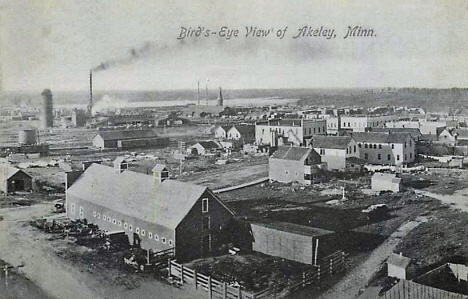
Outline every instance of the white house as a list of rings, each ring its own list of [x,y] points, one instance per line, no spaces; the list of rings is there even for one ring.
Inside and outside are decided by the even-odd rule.
[[[317,153],[319,153],[321,157],[321,161],[327,163],[327,170],[339,170],[344,171],[346,168],[346,162],[347,158],[354,157],[359,158],[359,148],[356,142],[352,137],[348,136],[314,136],[311,141],[311,145]]]
[[[227,137],[227,131],[232,127],[230,126],[220,126],[216,127],[215,131],[214,131],[216,140],[217,139],[223,139]]]
[[[369,164],[390,165],[402,165],[412,163],[415,159],[415,142],[409,133],[374,132],[360,132],[358,133],[352,133],[352,136],[356,141],[358,143],[360,158],[366,160]]]
[[[286,139],[287,144],[288,142],[297,146],[301,146],[305,145],[305,140],[315,135],[326,135],[326,120],[322,119],[276,119],[272,120],[269,120],[265,122],[258,122],[255,127],[255,140],[257,144],[268,144],[272,146],[277,146],[279,138]]]
[[[226,133],[226,138],[229,139],[237,140],[241,140],[246,143],[253,143],[255,140],[255,126],[253,125],[235,125],[230,128]]]

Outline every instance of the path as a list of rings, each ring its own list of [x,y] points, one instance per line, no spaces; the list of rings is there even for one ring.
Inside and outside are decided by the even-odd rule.
[[[392,253],[403,237],[420,224],[427,221],[427,218],[419,217],[416,220],[407,222],[401,225],[393,234],[371,253],[369,257],[359,265],[358,265],[341,280],[329,290],[318,298],[323,299],[334,299],[338,298],[343,299],[353,299],[357,298],[359,291],[365,288],[368,282],[379,269],[381,265],[388,257]]]
[[[179,299],[200,298],[206,298],[205,294],[184,291],[170,286],[160,281],[147,279],[142,279],[140,286],[135,289],[129,290],[121,286],[114,285],[97,277],[99,272],[92,274],[79,265],[72,265],[56,256],[53,252],[52,243],[45,238],[51,236],[33,229],[27,222],[33,218],[47,213],[51,209],[51,204],[40,204],[32,206],[10,209],[0,209],[0,216],[5,217],[0,223],[0,257],[10,264],[14,266],[24,263],[24,267],[20,269],[27,277],[52,297],[57,298],[83,299],[94,298],[102,299],[111,298],[121,299],[136,298],[175,298]]]
[[[454,194],[450,195],[443,195],[435,193],[417,189],[414,189],[415,193],[419,194],[439,200],[444,203],[452,205],[455,208],[457,208],[465,212],[468,212],[468,188],[463,189],[454,192]]]

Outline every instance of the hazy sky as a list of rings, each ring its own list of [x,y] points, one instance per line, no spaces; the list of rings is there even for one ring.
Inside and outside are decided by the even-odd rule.
[[[241,0],[231,1],[209,0],[194,1],[122,0],[65,1],[53,0],[1,0],[0,57],[3,90],[84,90],[88,88],[88,71],[103,62],[109,62],[110,68],[94,73],[94,89],[130,89],[139,90],[196,88],[198,80],[203,89],[208,82],[208,88],[306,88],[411,86],[422,87],[468,87],[468,2],[439,0],[409,1],[354,0],[264,1]],[[238,36],[229,40],[217,36],[177,39],[182,27],[200,27],[218,32],[223,25],[239,31]],[[303,26],[335,30],[336,38],[314,37],[293,38]],[[343,39],[349,25],[373,30],[375,36]],[[247,26],[270,29],[275,31],[266,37],[245,37]],[[276,31],[288,27],[282,40],[276,37]]]

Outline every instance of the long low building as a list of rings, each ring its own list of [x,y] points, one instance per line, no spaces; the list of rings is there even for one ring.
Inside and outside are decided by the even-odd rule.
[[[176,257],[181,260],[188,260],[208,255],[218,249],[223,244],[224,231],[233,216],[233,212],[221,202],[213,192],[206,187],[172,180],[165,180],[156,172],[154,176],[128,171],[116,166],[111,167],[93,163],[66,191],[66,206],[67,216],[72,219],[87,219],[87,221],[98,225],[100,229],[111,231],[124,231],[129,237],[132,244],[157,251],[174,248]]]
[[[129,148],[136,147],[159,146],[166,146],[169,142],[168,138],[163,138],[159,137],[152,129],[146,130],[119,130],[99,131],[93,138],[93,146],[97,148],[105,149],[110,148]]]

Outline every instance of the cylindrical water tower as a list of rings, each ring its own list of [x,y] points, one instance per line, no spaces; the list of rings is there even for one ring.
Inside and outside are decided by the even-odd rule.
[[[53,114],[53,105],[52,92],[48,89],[44,89],[44,90],[41,95],[43,96],[43,109],[42,124],[42,128],[45,129],[53,127],[53,121],[54,117]]]
[[[33,145],[38,143],[38,141],[37,130],[33,129],[23,129],[25,130],[20,130],[18,133],[18,144],[23,145]]]

